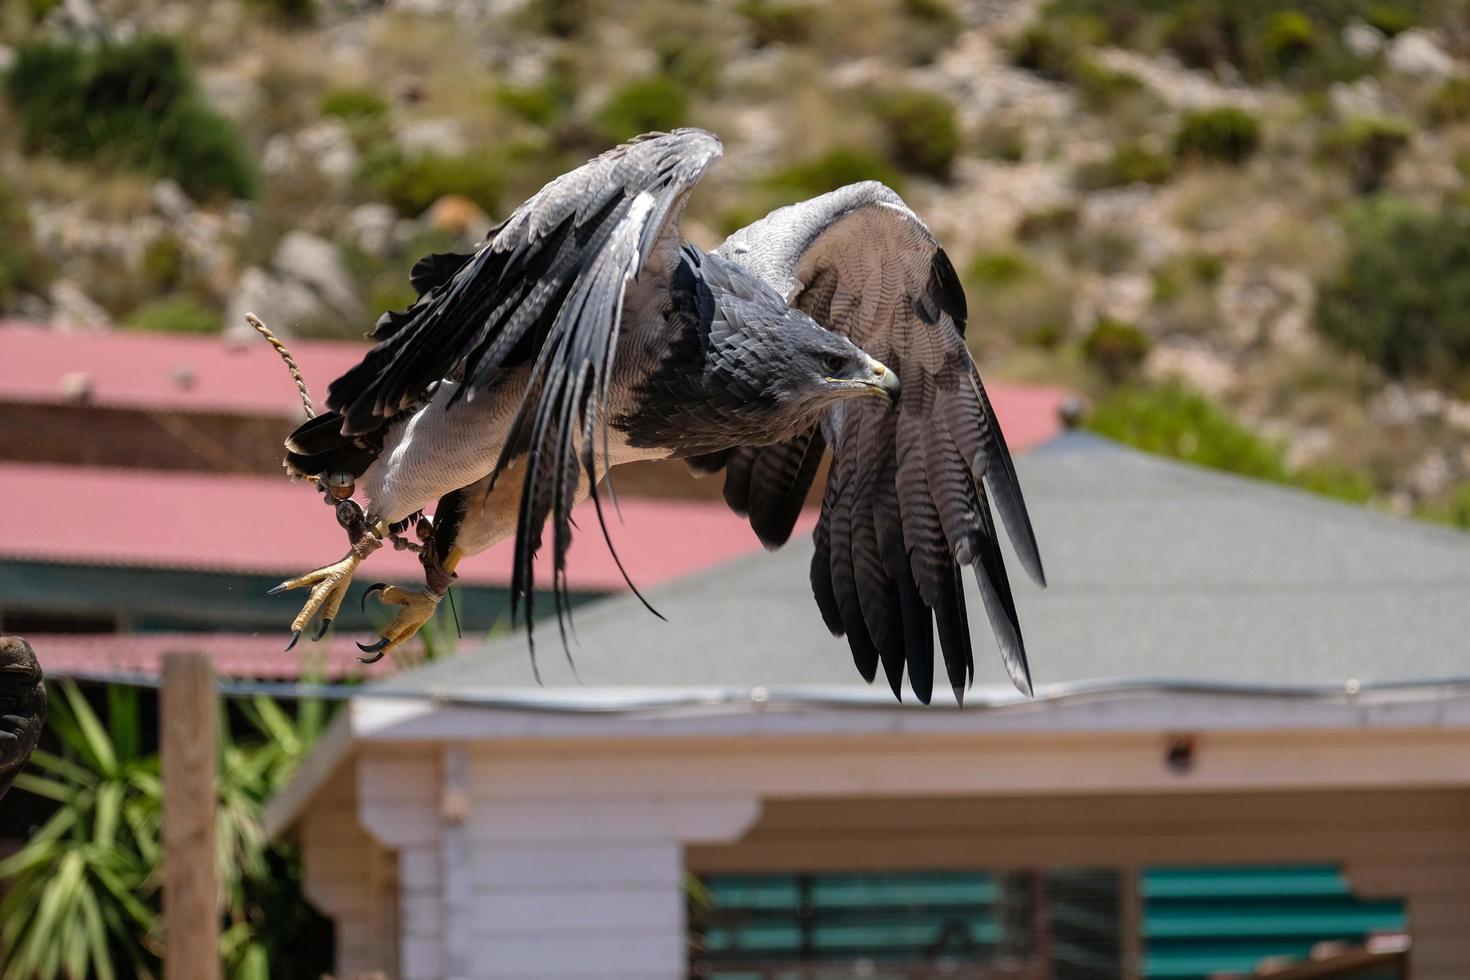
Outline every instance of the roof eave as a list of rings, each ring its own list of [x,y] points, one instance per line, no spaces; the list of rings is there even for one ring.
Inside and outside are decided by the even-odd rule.
[[[349,701],[324,731],[302,765],[293,775],[285,787],[269,800],[263,810],[261,821],[266,841],[275,841],[288,835],[299,818],[317,794],[342,764],[351,757],[356,743],[354,732],[355,703]]]
[[[1201,731],[1470,728],[1470,686],[1432,682],[1422,686],[1337,694],[1307,689],[1256,690],[1227,686],[1150,684],[1047,691],[1029,700],[1005,689],[972,690],[964,707],[939,703],[929,706],[894,703],[886,691],[855,689],[628,689],[624,688],[504,689],[415,698],[366,694],[355,699],[358,738],[365,742],[515,740],[617,736],[639,738],[719,736],[857,735],[867,733],[948,734],[1089,734],[1170,731]]]
[[[535,691],[508,689],[461,694],[454,703],[423,697],[364,695],[349,700],[291,782],[266,806],[263,822],[268,840],[286,836],[332,775],[368,744],[561,741],[731,739],[851,739],[909,737],[947,739],[986,736],[1090,739],[1141,735],[1272,732],[1274,752],[1294,736],[1322,746],[1325,732],[1383,733],[1386,738],[1417,731],[1458,732],[1457,746],[1470,734],[1470,684],[1429,683],[1423,686],[1338,695],[1253,691],[1118,690],[1026,699],[997,690],[975,691],[967,707],[897,705],[883,692],[858,689],[800,690],[570,688]]]

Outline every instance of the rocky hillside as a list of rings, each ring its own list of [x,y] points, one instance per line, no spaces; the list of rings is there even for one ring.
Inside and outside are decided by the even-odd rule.
[[[0,316],[90,328],[240,332],[246,308],[295,335],[360,336],[380,310],[406,302],[406,267],[422,252],[470,242],[543,181],[612,143],[644,130],[697,123],[722,135],[728,154],[697,195],[689,233],[706,246],[777,205],[869,176],[890,182],[929,220],[964,273],[972,305],[971,343],[990,376],[1064,382],[1088,396],[1091,425],[1152,450],[1470,525],[1470,11],[1461,0],[1302,0],[1296,7],[1264,0],[851,0],[829,4],[805,0],[349,0],[21,0],[0,9]]]

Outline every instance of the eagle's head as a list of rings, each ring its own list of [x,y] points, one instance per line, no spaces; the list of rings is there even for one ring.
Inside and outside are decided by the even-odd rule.
[[[899,398],[898,374],[841,335],[826,330],[801,311],[787,307],[745,314],[741,330],[716,338],[705,353],[705,377],[715,392],[732,394],[728,409],[760,429],[772,426],[793,431],[806,428],[814,418],[839,401],[850,397],[878,397],[890,402]]]
[[[704,453],[739,445],[763,445],[779,442],[810,429],[827,409],[846,398],[879,397],[891,402],[898,398],[899,385],[896,373],[844,337],[820,326],[804,312],[793,308],[763,284],[735,283],[747,289],[728,289],[729,281],[715,280],[713,294],[708,289],[708,279],[691,292],[696,302],[670,317],[671,341],[658,364],[637,388],[634,411],[617,420],[633,446],[666,447],[675,457]],[[707,305],[698,301],[708,297],[715,300]]]

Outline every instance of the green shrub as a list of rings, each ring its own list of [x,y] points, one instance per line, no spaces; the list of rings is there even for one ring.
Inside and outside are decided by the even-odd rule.
[[[1030,326],[1021,331],[1017,339],[1023,346],[1049,351],[1058,350],[1066,338],[1066,330],[1059,320],[1048,320]]]
[[[975,137],[975,150],[981,157],[1011,163],[1019,162],[1025,158],[1027,147],[1025,127],[1019,123],[999,120],[986,120],[981,126]]]
[[[546,86],[526,87],[502,86],[494,90],[493,98],[499,105],[528,122],[540,126],[548,126],[561,116],[564,106],[553,90]]]
[[[1176,255],[1155,270],[1153,276],[1154,298],[1156,302],[1167,303],[1183,295],[1193,288],[1209,288],[1217,284],[1223,272],[1223,262],[1218,256],[1205,252],[1192,252],[1184,255]]]
[[[1300,64],[1314,50],[1318,42],[1316,30],[1310,18],[1297,10],[1286,10],[1278,13],[1271,18],[1265,29],[1264,42],[1265,53],[1271,64],[1278,70],[1286,70]]]
[[[1319,326],[1327,336],[1396,375],[1423,374],[1453,376],[1470,367],[1470,213],[1460,209],[1427,210],[1393,198],[1374,198],[1351,210],[1347,223],[1348,253],[1340,272],[1324,287],[1318,311]]]
[[[200,101],[190,100],[179,105],[159,122],[157,133],[158,169],[178,182],[185,191],[198,200],[223,192],[237,198],[250,198],[256,194],[259,182],[258,173],[253,159],[233,124]]]
[[[1152,346],[1148,337],[1135,326],[1102,316],[1083,340],[1082,351],[1087,361],[1097,367],[1110,382],[1118,383],[1133,375],[1144,362]]]
[[[317,12],[317,0],[253,0],[253,4],[280,20],[293,24],[307,24],[315,20]]]
[[[1412,131],[1408,125],[1398,120],[1370,117],[1351,119],[1325,138],[1322,152],[1326,159],[1342,163],[1347,169],[1355,190],[1359,193],[1371,193],[1380,189],[1400,152],[1408,146]]]
[[[918,21],[943,27],[953,30],[959,30],[963,25],[953,6],[946,0],[903,0],[902,9],[906,15]]]
[[[1418,24],[1418,18],[1412,9],[1396,3],[1379,3],[1369,6],[1363,14],[1363,20],[1389,37],[1394,36]]]
[[[33,248],[28,214],[18,195],[0,182],[0,310],[20,291],[38,291],[44,287],[46,277],[44,265]]]
[[[258,178],[252,159],[234,126],[203,103],[179,44],[168,38],[147,37],[124,43],[109,43],[93,48],[59,42],[41,42],[22,45],[5,85],[6,96],[18,112],[21,141],[26,151],[139,169],[171,177],[195,198],[224,193],[240,198],[254,195]]]
[[[756,46],[763,47],[774,44],[800,44],[810,40],[815,30],[821,11],[815,4],[793,0],[741,0],[737,9],[749,26]]]
[[[129,314],[123,321],[123,326],[134,329],[157,332],[207,334],[220,332],[222,324],[219,314],[187,296],[178,295],[165,297],[147,304]]]
[[[1457,75],[1445,81],[1430,98],[1425,108],[1429,121],[1433,124],[1439,126],[1470,119],[1470,77]]]
[[[1049,18],[1033,24],[1021,33],[1011,48],[1012,61],[1016,66],[1053,81],[1066,82],[1074,78],[1084,58],[1083,51],[1094,38],[1093,21],[1082,18]]]
[[[561,38],[569,38],[577,35],[590,20],[591,12],[589,0],[530,0],[521,9],[519,19],[533,30]]]
[[[886,92],[874,102],[874,112],[883,129],[889,158],[898,166],[909,171],[941,179],[948,178],[953,161],[960,147],[960,133],[953,104],[943,95],[916,89]]]
[[[646,132],[671,130],[685,124],[689,109],[687,96],[682,86],[667,76],[656,75],[624,85],[615,91],[597,112],[594,121],[601,135],[609,141],[620,143]]]
[[[1186,66],[1198,69],[1211,69],[1220,64],[1239,63],[1238,32],[1222,4],[1200,1],[1180,4],[1169,19],[1164,38],[1165,45]]]
[[[1093,111],[1107,110],[1126,98],[1144,91],[1144,86],[1141,80],[1133,74],[1108,68],[1088,58],[1082,58],[1075,62],[1073,68],[1073,80],[1084,106]]]
[[[1076,207],[1069,204],[1061,204],[1025,213],[1017,225],[1015,234],[1018,240],[1029,243],[1037,243],[1049,240],[1068,239],[1076,234],[1079,222],[1079,215]]]
[[[1152,53],[1160,43],[1188,67],[1209,71],[1229,66],[1254,83],[1280,76],[1299,88],[1312,90],[1358,77],[1373,68],[1373,60],[1355,56],[1342,41],[1342,30],[1354,19],[1378,20],[1390,35],[1414,22],[1415,13],[1427,5],[1421,0],[1386,6],[1366,0],[1299,0],[1287,6],[1275,0],[1068,0],[1051,0],[1044,15],[1049,22],[1074,17],[1100,17],[1110,43],[1131,45]]]
[[[1321,495],[1357,503],[1368,503],[1374,495],[1374,487],[1366,475],[1335,464],[1322,464],[1305,467],[1289,473],[1288,480],[1294,486]]]
[[[1470,530],[1470,482],[1457,486],[1447,501],[1437,505],[1425,506],[1419,510],[1418,516],[1424,519],[1446,524],[1465,530]]]
[[[352,86],[333,88],[324,94],[321,103],[321,115],[352,121],[365,120],[371,121],[380,119],[389,113],[389,104],[383,97],[370,89]]]
[[[187,258],[182,242],[173,234],[163,234],[151,240],[144,249],[141,265],[142,276],[150,290],[156,292],[170,292],[181,283],[187,266]]]
[[[263,10],[271,16],[288,24],[308,24],[316,20],[316,0],[251,0],[251,4]]]
[[[1089,190],[1121,186],[1137,183],[1150,184],[1164,184],[1173,176],[1175,162],[1166,154],[1157,152],[1137,143],[1130,143],[1115,147],[1110,158],[1080,168],[1077,177],[1079,185]]]
[[[25,0],[25,7],[31,23],[39,23],[55,9],[62,5],[63,0]]]
[[[979,259],[966,269],[968,292],[972,322],[984,324],[986,339],[1008,338],[1031,347],[1056,348],[1068,336],[1075,296],[1074,278],[1031,263],[1021,254],[997,253],[987,258]]]
[[[1175,135],[1175,152],[1180,159],[1201,159],[1238,165],[1253,155],[1260,145],[1260,125],[1252,114],[1238,107],[1219,107],[1187,113]]]
[[[855,148],[837,148],[821,155],[798,162],[774,172],[767,178],[766,183],[772,189],[798,197],[809,197],[824,193],[852,183],[868,180],[877,180],[900,192],[902,184],[901,175],[883,158]]]
[[[1287,482],[1288,474],[1280,447],[1235,423],[1214,401],[1181,385],[1172,383],[1154,387],[1131,386],[1118,389],[1098,403],[1085,420],[1087,429],[1142,450],[1217,469],[1276,482]]]
[[[901,0],[899,7],[905,19],[895,37],[890,50],[893,57],[914,65],[931,64],[940,52],[951,46],[964,30],[964,23],[950,0]]]
[[[1025,281],[1037,273],[1034,265],[1025,255],[1011,250],[977,254],[967,268],[966,279],[980,288],[991,289],[1000,289]]]
[[[359,178],[381,198],[406,216],[417,217],[441,197],[452,194],[463,196],[473,201],[488,213],[497,213],[504,186],[499,169],[483,153],[448,156],[433,154],[409,157],[396,147],[385,147],[366,156],[360,165]]]
[[[723,68],[723,59],[719,47],[711,41],[683,31],[672,31],[659,38],[655,46],[661,73],[691,90],[706,93],[714,92],[719,89]]]

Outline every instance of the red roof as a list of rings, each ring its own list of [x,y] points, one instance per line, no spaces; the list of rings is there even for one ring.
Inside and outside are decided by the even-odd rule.
[[[60,332],[47,328],[0,321],[0,401],[47,404],[77,402],[76,389],[85,386],[88,404],[111,408],[212,412],[245,415],[300,416],[301,405],[294,383],[276,352],[259,339],[236,345],[219,336],[190,336],[129,332]],[[366,348],[361,342],[292,341],[288,344],[314,393],[324,396],[327,385],[359,360]]]
[[[281,478],[0,463],[0,497],[10,518],[0,541],[0,559],[44,561],[69,564],[187,569],[287,576],[304,572],[339,558],[346,550],[346,537],[316,491]],[[639,585],[653,585],[751,551],[758,545],[748,526],[718,503],[630,498],[621,502],[622,522],[608,509],[611,534],[626,567]],[[573,513],[579,529],[571,554],[569,584],[574,590],[622,589],[624,583],[600,535],[589,503]],[[464,563],[459,573],[464,584],[497,585],[509,583],[512,559],[510,540]],[[364,575],[413,580],[422,574],[416,555],[386,545],[365,562]],[[537,574],[549,584],[549,556],[543,553]]]
[[[284,478],[150,471],[0,462],[0,498],[10,519],[0,541],[0,560],[31,560],[74,564],[190,569],[288,576],[325,564],[345,552],[345,536],[315,491]],[[610,515],[612,537],[627,568],[639,585],[653,585],[755,550],[757,542],[745,523],[715,502],[623,499],[621,523]],[[1068,393],[1055,387],[996,385],[991,392],[997,414],[1016,452],[1052,437],[1059,428],[1058,407]],[[568,584],[576,590],[622,589],[623,580],[595,529],[595,516],[586,503],[575,514],[580,533],[572,550]],[[58,341],[84,340],[75,349],[87,350],[114,337],[50,334],[51,340],[36,343],[39,330],[15,328],[0,330],[0,388],[18,390],[26,373],[11,355],[28,346],[52,359],[41,362],[55,371]],[[502,584],[509,581],[512,555],[508,540],[466,563],[460,573],[465,584]],[[231,390],[248,391],[255,383],[253,371],[269,366],[275,383],[286,379],[269,348],[241,356],[255,365],[235,388],[222,382],[193,390],[222,405]],[[196,349],[222,372],[231,357],[219,342],[166,337],[152,348],[153,338],[129,337],[124,349],[142,340],[150,351]],[[415,555],[384,548],[370,558],[363,573],[412,580],[420,574]],[[358,345],[302,345],[355,358]],[[144,400],[144,385],[127,390],[118,377],[119,391]],[[284,396],[285,412],[294,393],[286,383]],[[547,556],[537,571],[548,582]],[[234,404],[251,402],[241,393]],[[799,529],[811,527],[809,514]]]
[[[400,667],[392,655],[372,665],[363,665],[355,659],[361,655],[354,641],[374,639],[367,634],[333,634],[319,643],[303,642],[294,650],[285,654],[281,635],[270,634],[202,633],[156,633],[148,634],[39,634],[28,637],[47,676],[87,674],[159,674],[163,654],[173,652],[205,652],[211,655],[216,673],[221,677],[273,680],[319,679],[325,681],[346,677],[382,675]],[[421,645],[414,642],[407,655],[415,656]]]

